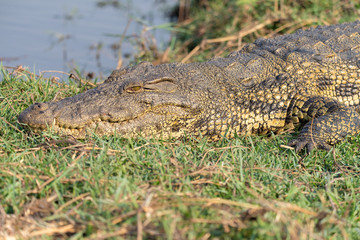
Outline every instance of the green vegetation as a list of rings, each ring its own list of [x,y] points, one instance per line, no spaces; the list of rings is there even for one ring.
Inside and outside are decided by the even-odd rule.
[[[33,103],[63,98],[83,91],[90,86],[70,80],[67,84],[54,78],[46,79],[20,68],[10,71],[2,67],[2,79],[0,87],[0,240],[5,234],[46,239],[101,239],[116,238],[133,239],[137,238],[176,239],[360,239],[360,154],[359,149],[360,137],[348,139],[329,152],[317,150],[307,155],[303,152],[297,154],[284,146],[295,134],[286,133],[278,136],[262,137],[243,137],[217,142],[209,142],[204,139],[173,140],[145,139],[123,139],[119,137],[100,138],[95,136],[80,141],[68,136],[59,136],[48,131],[38,135],[23,130],[16,120],[19,113]],[[269,19],[267,14],[282,14],[290,12],[283,20],[271,23],[244,36],[249,39],[275,34],[283,25],[281,32],[304,26],[301,19],[318,19],[313,23],[338,22],[353,19],[358,7],[350,1],[332,1],[331,7],[320,1],[283,1],[283,6],[260,1],[256,4],[247,4],[243,1],[200,1],[204,4],[193,10],[191,17],[183,27],[189,33],[200,30],[201,22],[205,26],[204,35],[200,39],[212,39],[235,34],[240,26],[256,26]],[[236,39],[201,44],[189,57],[188,52],[196,49],[196,38],[189,40],[191,36],[181,33],[173,43],[169,58],[179,60],[186,58],[191,61],[207,58],[210,54],[222,55],[237,48],[243,42]],[[231,9],[226,15],[228,23],[216,23]],[[181,47],[176,47],[180,40],[187,42]],[[339,10],[347,13],[342,19]],[[233,22],[236,27],[230,29]]]
[[[258,37],[271,37],[280,34],[292,33],[297,29],[320,25],[326,25],[353,21],[357,20],[360,12],[360,2],[353,0],[342,1],[338,0],[327,1],[317,0],[274,0],[272,1],[262,0],[194,0],[192,5],[188,10],[189,18],[181,23],[175,28],[176,34],[168,56],[159,55],[156,51],[153,53],[142,51],[139,57],[149,60],[164,61],[179,61],[183,60],[187,62],[199,61],[203,61],[215,56],[225,56],[230,52],[238,50],[247,43],[255,41]]]
[[[359,138],[351,139],[339,145],[330,152],[316,151],[307,156],[303,153],[296,155],[293,150],[282,147],[293,137],[288,134],[278,136],[239,138],[210,143],[203,139],[176,140],[170,141],[138,139],[130,140],[118,137],[100,138],[93,136],[81,142],[68,136],[60,137],[50,132],[37,135],[23,131],[16,121],[19,112],[36,101],[47,101],[68,96],[84,90],[85,86],[72,82],[68,84],[51,81],[17,69],[10,73],[2,68],[4,80],[0,84],[0,180],[0,214],[11,227],[4,229],[10,233],[18,228],[22,229],[23,235],[37,237],[45,232],[50,236],[64,238],[71,236],[75,239],[85,237],[99,239],[113,236],[175,239],[179,237],[193,239],[213,237],[226,238],[280,239],[313,238],[357,238],[360,230],[360,183]]]

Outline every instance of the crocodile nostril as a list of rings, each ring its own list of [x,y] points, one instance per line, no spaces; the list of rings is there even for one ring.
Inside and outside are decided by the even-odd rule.
[[[34,104],[32,109],[35,110],[40,111],[38,112],[42,111],[47,110],[49,106],[47,103],[36,103]]]

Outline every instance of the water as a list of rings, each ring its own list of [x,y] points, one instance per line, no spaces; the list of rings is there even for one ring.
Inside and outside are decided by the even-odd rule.
[[[145,26],[155,26],[165,24],[170,21],[165,12],[175,5],[177,0],[110,0],[105,1],[93,0],[63,0],[59,1],[37,0],[13,0],[11,1],[2,1],[0,11],[0,59],[3,65],[13,67],[21,65],[37,72],[48,70],[68,71],[75,66],[83,72],[93,72],[106,75],[116,68],[118,57],[118,50],[114,49],[126,29],[126,36],[131,36],[123,41],[121,50],[125,65],[129,63],[135,51],[133,42],[141,33]],[[157,28],[150,33],[155,37],[158,48],[164,47],[170,39],[170,32],[166,30]],[[111,4],[100,7],[101,3],[114,2],[115,6]]]

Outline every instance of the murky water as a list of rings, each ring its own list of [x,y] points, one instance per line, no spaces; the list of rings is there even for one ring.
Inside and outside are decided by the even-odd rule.
[[[118,44],[125,30],[127,38],[122,42],[121,49],[124,65],[128,63],[134,53],[133,43],[141,33],[145,26],[157,26],[171,22],[165,13],[176,4],[177,0],[107,0],[103,1],[95,0],[63,0],[59,1],[37,0],[14,0],[10,1],[2,1],[0,11],[0,59],[5,66],[14,66],[21,65],[37,71],[52,70],[68,71],[75,66],[85,72],[91,72],[108,74],[116,67],[118,58],[118,50],[114,49]],[[157,28],[151,32],[155,37],[158,47],[164,47],[170,38],[170,32],[161,28]],[[114,4],[104,4],[110,2]]]

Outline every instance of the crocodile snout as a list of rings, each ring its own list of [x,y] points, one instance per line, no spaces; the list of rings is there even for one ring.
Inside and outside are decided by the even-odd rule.
[[[37,112],[41,114],[41,111],[47,110],[49,106],[49,104],[45,103],[36,103],[32,105],[31,108],[34,111],[39,111]]]
[[[46,111],[50,108],[48,103],[35,103],[29,107],[25,110],[19,115],[18,120],[21,123],[36,127],[46,127],[47,124],[51,123],[54,118],[52,111]]]

